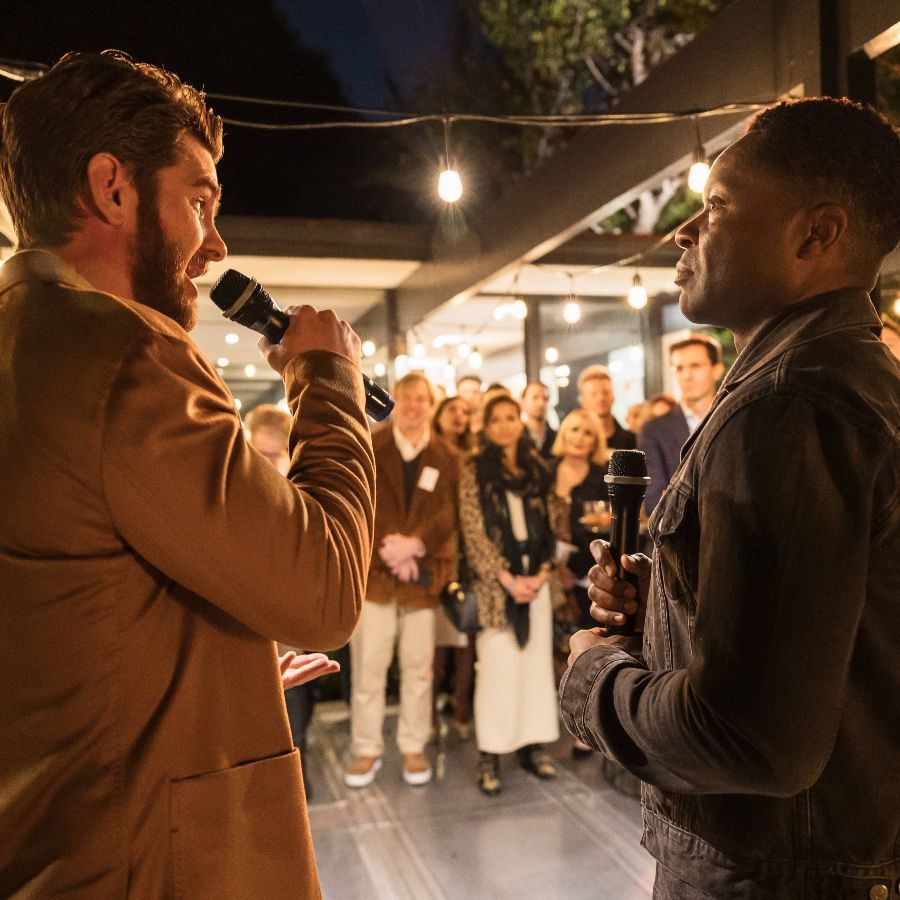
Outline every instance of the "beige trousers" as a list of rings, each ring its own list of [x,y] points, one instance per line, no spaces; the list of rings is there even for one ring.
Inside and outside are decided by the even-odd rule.
[[[402,754],[421,753],[431,735],[433,661],[435,641],[435,613],[433,609],[408,610],[399,608],[395,602],[381,603],[366,601],[358,624],[350,643],[352,676],[351,711],[351,729],[352,751],[355,756],[381,756],[384,747],[383,730],[387,673],[397,644],[400,673],[400,710],[396,742]]]

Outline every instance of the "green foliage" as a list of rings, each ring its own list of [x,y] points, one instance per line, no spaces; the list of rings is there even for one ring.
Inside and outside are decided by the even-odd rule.
[[[678,188],[675,194],[662,208],[654,228],[654,233],[662,235],[694,216],[703,206],[701,195],[690,190],[685,184]]]

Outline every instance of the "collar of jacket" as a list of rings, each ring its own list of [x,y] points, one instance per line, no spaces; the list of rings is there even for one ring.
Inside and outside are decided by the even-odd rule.
[[[11,256],[0,269],[0,289],[5,289],[21,281],[31,278],[36,278],[47,283],[56,283],[82,291],[97,291],[92,285],[78,274],[76,270],[67,264],[58,256],[50,251],[41,249],[19,251]]]

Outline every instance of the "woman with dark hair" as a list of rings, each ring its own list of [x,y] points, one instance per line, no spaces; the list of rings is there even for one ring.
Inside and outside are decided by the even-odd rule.
[[[501,789],[499,755],[517,750],[521,766],[541,778],[554,778],[557,770],[541,744],[557,740],[559,732],[552,652],[551,568],[556,544],[548,522],[547,500],[550,478],[546,466],[524,437],[519,404],[509,396],[500,395],[489,400],[484,409],[485,448],[465,465],[460,487],[460,518],[468,565],[475,578],[481,628],[476,641],[478,663],[475,693],[475,723],[479,754],[478,785],[485,794],[496,795]]]
[[[433,730],[436,735],[440,728],[438,698],[442,688],[448,681],[448,670],[452,651],[453,670],[450,691],[452,709],[451,726],[459,740],[466,741],[471,737],[472,701],[472,691],[475,659],[474,634],[467,634],[456,629],[442,608],[438,606],[436,610],[435,649],[433,669]],[[475,441],[470,429],[470,415],[467,404],[461,397],[451,396],[443,399],[437,406],[432,423],[433,430],[464,457],[472,451]]]
[[[469,410],[463,398],[456,396],[447,396],[439,403],[434,414],[432,424],[433,430],[455,449],[463,453],[469,453],[474,447],[474,437],[471,431]]]

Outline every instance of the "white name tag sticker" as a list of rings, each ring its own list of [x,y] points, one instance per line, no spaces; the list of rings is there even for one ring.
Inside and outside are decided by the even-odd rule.
[[[433,492],[435,488],[440,473],[436,468],[429,466],[424,466],[420,474],[417,487],[429,492]]]

